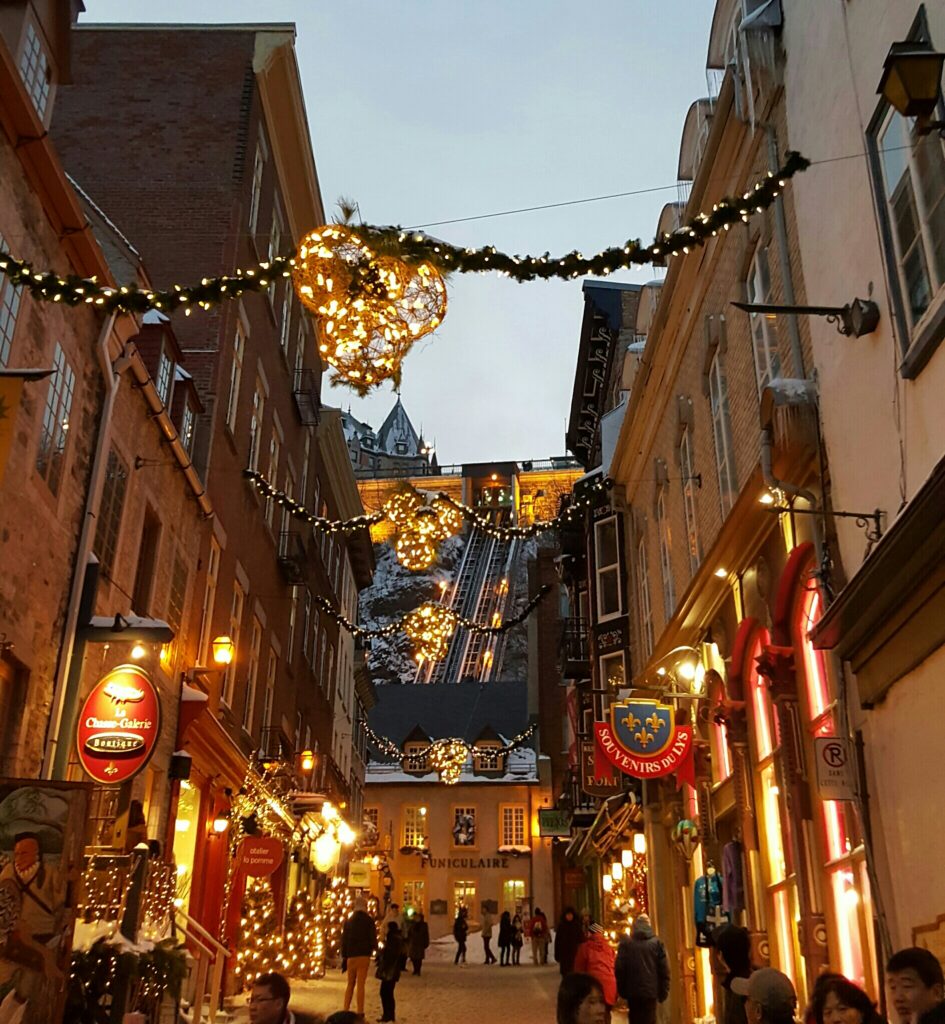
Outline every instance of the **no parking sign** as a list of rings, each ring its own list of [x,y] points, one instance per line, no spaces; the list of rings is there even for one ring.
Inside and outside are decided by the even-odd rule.
[[[854,761],[852,745],[848,740],[836,737],[820,737],[814,739],[818,791],[822,800],[854,800],[856,796]]]

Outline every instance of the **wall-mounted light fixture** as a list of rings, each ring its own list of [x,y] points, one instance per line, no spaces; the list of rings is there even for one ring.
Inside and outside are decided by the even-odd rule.
[[[945,128],[945,121],[932,119],[941,97],[941,82],[945,53],[936,52],[929,41],[923,40],[893,42],[885,59],[883,71],[877,91],[886,101],[904,117],[916,119],[916,133],[922,136],[936,130],[942,132]]]
[[[839,333],[845,336],[860,337],[875,331],[881,318],[879,308],[874,301],[855,298],[852,302],[841,307],[812,305],[783,305],[767,303],[753,303],[733,301],[731,305],[750,314],[759,314],[774,320],[780,315],[790,315],[794,314],[820,316],[836,326]]]

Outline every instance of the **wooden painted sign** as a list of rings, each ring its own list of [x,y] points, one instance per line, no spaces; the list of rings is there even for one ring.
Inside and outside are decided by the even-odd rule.
[[[266,877],[272,875],[281,865],[284,855],[283,843],[278,838],[263,836],[247,836],[240,843],[237,858],[238,865],[246,875],[254,877]]]
[[[137,665],[127,664],[113,669],[95,685],[85,701],[78,719],[76,746],[79,760],[86,773],[98,783],[117,784],[131,779],[146,765],[152,754],[160,732],[161,708],[159,696],[147,673]]]

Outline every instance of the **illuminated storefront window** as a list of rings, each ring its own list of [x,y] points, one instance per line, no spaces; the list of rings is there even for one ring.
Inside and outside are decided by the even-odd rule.
[[[174,861],[177,866],[177,890],[175,905],[186,910],[189,905],[190,900],[200,816],[200,791],[186,780],[181,782],[173,844]]]

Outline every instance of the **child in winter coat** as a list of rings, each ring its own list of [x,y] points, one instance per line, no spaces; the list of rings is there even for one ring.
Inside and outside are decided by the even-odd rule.
[[[617,988],[615,976],[615,953],[600,924],[593,922],[589,926],[587,939],[578,947],[574,963],[574,973],[589,974],[598,981],[603,992],[606,1005],[606,1024],[610,1023],[611,1011],[617,999]]]

